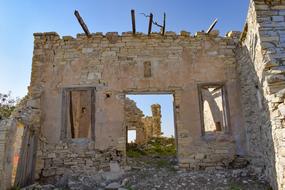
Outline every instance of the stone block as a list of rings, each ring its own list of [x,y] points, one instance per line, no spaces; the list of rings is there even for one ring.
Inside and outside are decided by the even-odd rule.
[[[190,36],[190,32],[185,31],[181,31],[180,34],[181,36],[188,37]]]
[[[92,48],[83,48],[82,51],[82,53],[86,54],[91,53],[95,50]]]
[[[284,16],[272,16],[272,21],[277,22],[284,22]]]

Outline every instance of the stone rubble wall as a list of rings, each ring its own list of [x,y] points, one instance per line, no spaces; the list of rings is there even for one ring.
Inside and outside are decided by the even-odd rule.
[[[147,116],[142,118],[142,120],[144,128],[144,133],[145,139],[144,143],[148,142],[149,140],[150,139],[154,137],[159,137],[162,135],[161,128],[161,106],[158,104],[153,104],[152,106],[151,104],[152,116]]]
[[[138,144],[143,144],[147,142],[150,138],[155,137],[159,137],[161,134],[161,109],[159,104],[155,104],[151,105],[152,112],[152,116],[147,116],[145,117],[142,111],[136,106],[136,102],[126,97],[125,104],[125,126],[126,124],[128,130],[136,130],[136,141],[134,141]]]
[[[284,52],[285,48],[285,2],[274,0],[269,1],[255,0],[250,2],[250,6],[245,28],[241,38],[241,47],[236,51],[238,63],[238,70],[240,74],[243,114],[247,137],[248,152],[251,157],[251,163],[258,171],[266,176],[274,189],[285,189],[285,163],[284,165],[285,157],[285,134],[284,121],[285,117],[284,110],[284,100],[285,78],[284,74],[285,56]]]
[[[65,174],[80,173],[84,172],[88,173],[95,173],[101,171],[110,171],[110,163],[114,162],[123,165],[123,157],[122,152],[118,151],[114,149],[107,149],[103,151],[101,150],[96,150],[93,142],[86,140],[80,140],[67,143],[65,142],[54,145],[42,144],[41,150],[38,153],[37,174],[36,179],[47,180],[55,180],[58,176],[62,176]]]
[[[127,125],[129,130],[135,130],[137,128],[141,128],[142,126],[143,125],[141,120],[144,116],[143,112],[136,106],[136,102],[126,97],[125,104],[125,119],[126,125]]]
[[[145,142],[145,131],[144,127],[145,127],[143,122],[142,119],[144,116],[143,112],[136,106],[136,102],[126,97],[125,104],[125,124],[127,128],[127,130],[136,130],[136,142],[137,144],[141,144]]]

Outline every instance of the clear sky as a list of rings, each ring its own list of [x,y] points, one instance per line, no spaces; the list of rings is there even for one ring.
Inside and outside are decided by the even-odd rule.
[[[27,92],[27,87],[29,83],[31,67],[33,47],[33,32],[40,32],[55,31],[62,35],[70,35],[74,36],[78,33],[83,33],[73,13],[75,9],[79,10],[81,15],[86,22],[91,32],[106,32],[113,31],[122,32],[131,30],[131,24],[130,9],[136,9],[137,31],[147,33],[148,20],[138,13],[147,13],[152,12],[156,21],[161,22],[163,13],[166,12],[167,16],[166,27],[168,31],[173,31],[178,32],[182,30],[186,30],[194,33],[197,31],[206,30],[215,18],[219,19],[216,29],[220,30],[222,35],[231,30],[242,30],[247,11],[249,0],[203,0],[199,1],[195,0],[83,0],[41,0],[0,0],[0,86],[0,94],[11,90],[13,96],[23,97]],[[154,31],[159,29],[154,27]]]

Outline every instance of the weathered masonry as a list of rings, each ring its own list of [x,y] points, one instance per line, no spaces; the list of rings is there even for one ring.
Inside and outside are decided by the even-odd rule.
[[[216,30],[208,34],[199,32],[193,36],[183,30],[179,35],[166,31],[164,36],[156,33],[149,35],[127,32],[120,35],[114,33],[84,35],[80,34],[75,38],[68,36],[61,37],[55,33],[35,33],[32,73],[28,96],[17,109],[10,120],[0,122],[0,180],[1,188],[5,189],[11,186],[11,181],[23,186],[35,180],[55,177],[67,172],[110,170],[110,163],[118,163],[122,168],[127,164],[125,155],[127,141],[126,137],[127,123],[125,108],[127,94],[160,93],[172,94],[174,98],[175,131],[177,154],[180,168],[203,169],[210,167],[227,167],[238,157],[243,157],[249,160],[249,165],[255,172],[265,174],[273,189],[285,189],[285,183],[285,123],[285,106],[284,102],[285,94],[285,2],[278,0],[251,0],[249,12],[243,33],[231,32],[222,38]],[[22,143],[14,140],[23,132]],[[13,148],[10,142],[16,142]]]
[[[143,113],[136,105],[135,101],[132,100],[127,97],[126,96],[125,103],[125,121],[126,133],[130,130],[135,130],[136,132],[136,136],[135,143],[138,144],[143,144],[148,142],[150,138],[155,137],[160,137],[162,133],[161,132],[161,107],[159,104],[155,104],[151,105],[152,115],[153,116],[147,116],[145,117]]]

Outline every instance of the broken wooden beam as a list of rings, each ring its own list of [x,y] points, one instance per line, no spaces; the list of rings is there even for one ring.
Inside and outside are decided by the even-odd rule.
[[[217,23],[218,22],[218,18],[217,20],[216,18],[209,28],[206,33],[209,34],[213,29]]]
[[[162,35],[166,34],[165,33],[166,23],[166,13],[164,13],[163,24],[162,31]]]
[[[74,14],[76,17],[83,30],[88,37],[92,36],[91,35],[89,31],[87,26],[77,10],[76,11],[75,9]]]
[[[132,30],[134,36],[136,34],[136,30],[135,17],[135,10],[131,10],[132,24]]]
[[[149,36],[151,34],[152,28],[153,19],[153,15],[154,14],[150,13],[149,20],[148,34]]]
[[[73,105],[72,101],[73,97],[72,95],[72,91],[70,91],[69,94],[69,118],[70,122],[71,134],[71,138],[75,138],[75,131],[74,133],[75,129],[74,125],[73,112]]]

